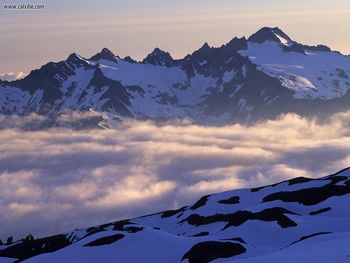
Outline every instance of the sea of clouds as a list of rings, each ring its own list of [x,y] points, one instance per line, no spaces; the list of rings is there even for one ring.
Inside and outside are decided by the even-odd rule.
[[[174,208],[189,204],[202,195],[238,188],[258,186],[271,183],[298,176],[321,177],[349,166],[350,160],[350,112],[343,112],[321,122],[291,114],[283,116],[275,120],[262,122],[249,127],[241,125],[230,125],[221,127],[203,126],[182,122],[169,123],[160,125],[150,122],[133,121],[122,123],[111,129],[100,129],[78,130],[56,128],[42,129],[36,131],[23,129],[28,123],[42,121],[43,117],[32,115],[26,117],[12,116],[0,116],[0,238],[4,240],[9,234],[19,238],[31,233],[37,236],[61,233],[80,227],[85,227]]]

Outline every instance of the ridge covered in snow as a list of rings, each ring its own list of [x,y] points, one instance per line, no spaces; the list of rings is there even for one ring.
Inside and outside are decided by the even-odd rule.
[[[29,75],[22,79],[14,81],[0,81],[0,114],[28,114],[33,112],[53,116],[58,115],[69,110],[76,111],[86,111],[91,109],[125,118],[164,120],[182,118],[205,124],[218,124],[240,122],[248,122],[275,117],[285,112],[293,112],[303,115],[312,115],[332,113],[350,108],[348,102],[350,83],[350,57],[331,50],[325,46],[310,46],[301,44],[293,40],[279,28],[270,28],[264,27],[248,38],[235,38],[220,47],[211,47],[206,43],[199,49],[181,59],[175,59],[167,52],[156,48],[142,62],[138,62],[129,57],[121,58],[105,48],[95,55],[88,59],[73,53],[66,60],[55,63],[51,62],[38,69],[31,71]]]
[[[192,205],[175,210],[171,210],[132,219],[109,223],[84,229],[75,230],[69,233],[38,239],[29,239],[12,244],[0,246],[0,262],[129,262],[160,262],[194,262],[198,263],[219,262],[297,262],[333,262],[342,263],[348,262],[349,254],[350,228],[349,224],[350,212],[347,206],[350,200],[350,172],[349,168],[335,174],[318,179],[312,179],[301,177],[259,188],[235,190],[204,196]]]

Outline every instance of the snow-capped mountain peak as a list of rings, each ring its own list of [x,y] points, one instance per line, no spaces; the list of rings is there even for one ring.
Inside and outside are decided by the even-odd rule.
[[[104,60],[107,61],[112,61],[116,62],[119,57],[115,56],[115,54],[108,49],[107,48],[103,48],[100,52],[91,57],[89,60],[96,61]]]
[[[150,64],[156,66],[163,66],[170,67],[174,66],[175,62],[170,53],[162,50],[158,48],[156,48],[141,62],[145,64]]]
[[[75,62],[79,62],[84,59],[79,55],[77,53],[73,52],[74,53],[71,53],[68,57],[66,61],[68,62],[77,63]]]
[[[120,116],[142,119],[165,120],[169,119],[186,118],[196,122],[208,124],[218,124],[238,122],[246,123],[269,118],[274,118],[283,113],[292,112],[308,116],[330,114],[350,108],[349,102],[350,96],[350,57],[332,51],[324,45],[312,46],[304,45],[292,40],[280,28],[270,28],[264,27],[248,38],[234,38],[229,42],[219,47],[211,47],[206,42],[202,47],[181,59],[173,59],[169,53],[158,48],[154,49],[142,62],[138,62],[129,57],[121,59],[106,48],[89,59],[84,58],[75,53],[71,54],[65,61],[51,62],[32,72],[23,79],[10,82],[0,82],[0,112],[26,114],[32,112],[43,114],[57,115],[67,110],[85,111],[91,108]],[[97,66],[101,70],[97,76],[91,84]]]
[[[286,34],[280,29],[277,27],[272,28],[268,27],[265,27],[259,30],[248,38],[248,41],[257,43],[261,44],[267,41],[273,41],[281,44],[287,46],[291,46],[294,41]]]

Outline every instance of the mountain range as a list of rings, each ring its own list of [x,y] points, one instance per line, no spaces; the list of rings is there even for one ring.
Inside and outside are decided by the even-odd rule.
[[[199,49],[181,59],[175,59],[167,52],[157,48],[142,61],[136,61],[129,57],[121,58],[105,48],[91,58],[85,58],[73,52],[66,60],[55,63],[50,62],[38,69],[31,71],[25,78],[13,81],[0,81],[0,113],[25,115],[35,113],[53,117],[71,111],[85,112],[91,110],[102,113],[112,120],[131,119],[159,121],[173,119],[189,119],[195,123],[206,124],[250,123],[260,120],[274,118],[285,113],[292,112],[305,116],[324,116],[348,109],[350,96],[350,57],[335,51],[324,45],[312,46],[301,44],[293,40],[279,28],[264,27],[248,38],[234,38],[229,42],[219,47],[211,47],[206,43]]]
[[[350,238],[350,211],[348,207],[350,200],[350,167],[337,173],[318,179],[299,177],[286,181],[258,188],[235,190],[204,196],[192,205],[132,219],[108,223],[84,229],[77,229],[68,233],[37,239],[29,238],[10,244],[0,246],[0,262],[108,262],[131,263],[135,262],[172,263],[182,262],[197,263],[221,262],[234,263],[297,262],[306,263],[315,262],[326,263],[333,262],[342,263],[349,262],[350,252],[349,248]]]

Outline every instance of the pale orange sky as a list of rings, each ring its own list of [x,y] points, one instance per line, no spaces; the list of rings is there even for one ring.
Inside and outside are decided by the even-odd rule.
[[[45,4],[45,10],[39,11],[8,11],[2,10],[4,3],[16,3],[16,1],[0,0],[1,5],[0,16],[0,73],[19,72],[28,72],[50,61],[59,61],[64,59],[73,52],[89,57],[105,47],[122,57],[128,55],[140,60],[155,47],[159,47],[170,52],[173,56],[179,58],[198,48],[206,41],[213,46],[217,46],[227,42],[235,36],[248,36],[263,26],[277,26],[281,28],[294,40],[307,44],[325,44],[346,54],[350,54],[350,36],[349,32],[350,18],[350,1],[346,0],[299,0],[291,1],[269,0],[217,0],[167,1],[153,0],[143,1],[131,0],[126,2],[118,0],[86,1],[78,0],[73,2],[65,0],[54,3],[48,0],[39,2]]]

